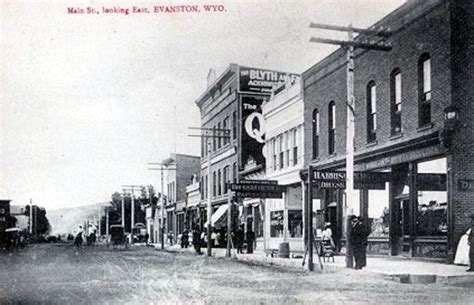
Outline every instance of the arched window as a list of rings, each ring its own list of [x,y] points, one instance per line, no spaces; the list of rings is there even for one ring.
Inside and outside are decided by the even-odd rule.
[[[319,113],[318,109],[313,110],[312,121],[312,149],[313,147],[312,154],[312,158],[315,159],[319,156]]]
[[[329,102],[328,111],[328,154],[334,154],[335,152],[335,147],[336,127],[336,106],[334,101]]]
[[[419,106],[419,112],[418,110],[419,118],[419,127],[427,125],[431,123],[431,61],[429,53],[423,53],[418,62],[418,78]]]
[[[391,95],[391,135],[399,134],[402,129],[401,115],[402,109],[402,80],[401,73],[400,69],[397,68],[392,71],[390,79]]]
[[[372,142],[376,140],[377,121],[376,114],[376,85],[374,81],[368,82],[367,89],[367,141],[368,143]]]

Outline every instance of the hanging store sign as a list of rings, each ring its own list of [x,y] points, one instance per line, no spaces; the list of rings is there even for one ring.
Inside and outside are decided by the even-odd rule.
[[[282,194],[286,189],[287,187],[276,184],[272,181],[246,180],[239,183],[230,183],[230,190],[235,192],[237,197],[246,198],[282,198]]]
[[[314,186],[323,189],[346,189],[346,172],[339,171],[332,171],[334,172],[326,171],[313,170],[310,174],[311,180]],[[354,189],[385,189],[385,182],[391,181],[391,173],[381,172],[354,172]]]
[[[244,67],[239,67],[239,92],[254,93],[271,95],[273,88],[277,87],[280,84],[288,81],[292,84],[295,83],[300,76],[296,74],[292,74],[281,72],[269,70],[259,69]]]

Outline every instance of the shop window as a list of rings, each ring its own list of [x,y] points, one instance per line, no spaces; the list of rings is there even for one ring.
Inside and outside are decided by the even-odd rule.
[[[387,181],[386,185],[385,190],[369,190],[368,197],[368,223],[371,230],[369,237],[389,237],[389,224],[390,220],[389,205],[389,184]]]
[[[447,236],[447,202],[446,179],[446,159],[443,158],[416,164],[418,173],[417,178],[417,209],[416,226],[417,236]]]
[[[312,154],[312,158],[315,159],[319,156],[319,112],[316,108],[313,112],[312,119],[312,137],[313,135],[312,142],[312,149],[313,147]]]
[[[402,126],[401,123],[402,99],[402,86],[401,71],[397,68],[392,71],[390,80],[391,88],[391,135],[400,134]]]
[[[294,238],[298,238],[302,237],[303,228],[302,211],[300,210],[288,210],[288,229],[289,237]]]
[[[376,119],[376,86],[374,81],[370,81],[367,87],[367,142],[369,143],[375,141],[376,139],[377,120]]]
[[[328,154],[330,155],[335,153],[335,147],[336,127],[336,108],[335,103],[336,102],[332,101],[329,103],[328,110]]]
[[[255,229],[255,233],[257,238],[263,238],[264,236],[263,237],[264,231],[263,233],[264,227],[264,223],[262,219],[261,206],[261,205],[254,207],[254,213]]]
[[[418,65],[418,75],[419,109],[419,126],[424,126],[431,123],[431,60],[429,54],[425,53],[420,58]]]
[[[283,237],[284,217],[284,211],[282,210],[280,211],[271,211],[270,214],[270,237]]]

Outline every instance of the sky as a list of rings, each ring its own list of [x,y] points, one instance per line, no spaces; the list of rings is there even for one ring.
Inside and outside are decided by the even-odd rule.
[[[402,0],[241,0],[211,1],[226,7],[224,12],[204,13],[202,7],[203,1],[165,1],[35,0],[0,0],[0,125],[0,199],[11,199],[13,205],[26,205],[32,199],[33,203],[51,209],[80,206],[109,201],[112,193],[121,190],[124,184],[153,185],[159,190],[159,171],[147,171],[147,162],[159,162],[173,153],[200,155],[200,139],[189,137],[188,127],[200,126],[200,112],[194,101],[206,90],[206,78],[211,67],[220,75],[230,63],[297,73],[302,73],[336,49],[332,46],[310,43],[309,37],[345,38],[340,34],[308,28],[311,22],[368,27],[406,1]],[[174,4],[200,5],[201,13],[159,14],[67,14],[67,7],[93,8],[99,11],[104,7],[149,7]]]

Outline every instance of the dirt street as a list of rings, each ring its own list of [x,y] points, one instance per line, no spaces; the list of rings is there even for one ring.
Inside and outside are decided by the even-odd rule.
[[[144,247],[135,247],[128,250],[114,250],[101,246],[76,251],[70,244],[44,244],[31,246],[15,254],[0,253],[0,304],[18,303],[25,304],[114,304],[118,303],[139,304],[226,304],[250,304],[273,303],[301,304],[376,303],[383,304],[406,303],[448,303],[467,304],[474,299],[474,282],[459,282],[455,284],[433,284],[423,285],[402,284],[363,272],[348,270],[331,274],[310,273],[272,267],[253,266],[239,262],[193,255],[163,252]]]

